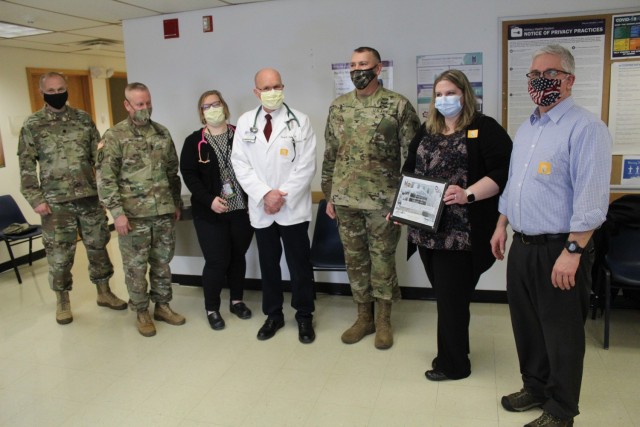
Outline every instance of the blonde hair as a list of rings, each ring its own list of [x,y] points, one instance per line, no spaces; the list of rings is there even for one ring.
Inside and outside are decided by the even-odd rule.
[[[463,130],[470,125],[476,114],[477,104],[475,94],[467,77],[461,70],[451,69],[440,74],[435,80],[433,85],[432,98],[430,103],[427,121],[425,123],[427,131],[434,134],[439,133],[445,133],[446,127],[444,116],[435,108],[436,90],[436,85],[441,81],[445,80],[450,82],[460,89],[462,92],[463,105],[461,113],[456,123],[455,131]]]
[[[213,95],[217,96],[222,104],[223,110],[225,116],[225,120],[228,120],[230,116],[230,112],[227,104],[220,92],[217,90],[208,90],[203,93],[199,98],[197,107],[199,115],[200,120],[202,124],[206,123],[203,112],[201,107],[203,102],[206,97]]]

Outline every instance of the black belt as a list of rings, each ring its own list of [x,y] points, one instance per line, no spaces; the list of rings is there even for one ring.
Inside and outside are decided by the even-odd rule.
[[[514,232],[514,238],[519,240],[525,244],[534,244],[538,245],[545,244],[550,241],[565,240],[567,239],[569,235],[568,233],[551,234],[528,235],[518,232]]]

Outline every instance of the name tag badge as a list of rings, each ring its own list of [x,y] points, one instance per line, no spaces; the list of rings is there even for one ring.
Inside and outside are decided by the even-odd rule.
[[[477,130],[479,129],[472,129],[474,130],[469,129],[467,133],[467,138],[478,138],[479,131]]]
[[[538,168],[538,173],[544,175],[550,175],[551,173],[551,163],[549,162],[540,162]]]
[[[245,134],[242,139],[245,142],[255,142],[256,140],[256,135],[253,133],[249,131],[246,131]]]
[[[287,148],[280,148],[280,155],[283,157],[288,157],[288,154],[289,152]]]

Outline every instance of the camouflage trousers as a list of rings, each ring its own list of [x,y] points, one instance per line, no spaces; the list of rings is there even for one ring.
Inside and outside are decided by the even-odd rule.
[[[344,247],[346,266],[354,301],[358,303],[367,303],[377,299],[398,301],[401,296],[396,272],[395,259],[396,248],[400,237],[400,227],[384,220],[389,209],[379,210],[365,210],[349,208],[342,206],[335,206],[339,227],[340,236]]]
[[[42,216],[43,241],[49,266],[49,284],[52,290],[57,291],[71,290],[73,281],[71,270],[74,263],[78,235],[80,235],[85,247],[89,263],[89,276],[92,283],[99,284],[107,283],[113,274],[113,267],[107,251],[106,246],[110,239],[106,214],[96,196],[60,203],[48,203],[53,214]]]
[[[175,245],[175,221],[173,215],[163,215],[145,218],[129,218],[129,223],[132,229],[126,236],[119,236],[119,245],[123,261],[125,280],[129,295],[129,305],[131,310],[136,311],[148,309],[150,300],[156,303],[167,303],[172,300],[171,273],[169,264],[173,257]],[[147,266],[149,266],[149,291],[147,281]]]

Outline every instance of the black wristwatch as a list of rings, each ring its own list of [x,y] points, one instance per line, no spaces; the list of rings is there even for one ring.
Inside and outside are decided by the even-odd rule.
[[[584,248],[580,247],[576,241],[567,241],[565,245],[565,247],[569,253],[574,253],[581,254],[584,252]]]
[[[464,190],[467,198],[467,201],[469,204],[475,202],[476,200],[475,196],[472,192],[467,189]]]

